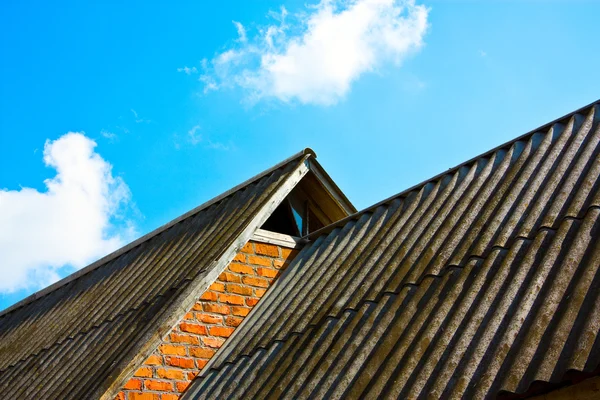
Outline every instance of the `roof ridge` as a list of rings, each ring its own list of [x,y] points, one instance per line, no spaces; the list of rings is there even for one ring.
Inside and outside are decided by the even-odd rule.
[[[301,151],[289,157],[269,168],[228,190],[185,213],[150,232],[101,258],[58,281],[28,296],[16,303],[0,311],[0,319],[14,311],[25,306],[75,280],[89,273],[144,243],[175,225],[191,217],[252,184],[267,175],[281,168],[291,162],[304,156],[309,155],[316,158],[317,156],[313,149],[307,147]]]
[[[349,221],[354,220],[382,205],[389,203],[397,198],[406,197],[409,193],[421,188],[430,183],[434,182],[447,175],[453,173],[470,164],[495,153],[500,150],[511,146],[518,142],[530,137],[539,132],[549,129],[556,124],[562,122],[567,121],[578,114],[593,111],[600,114],[600,99],[591,103],[574,111],[555,119],[513,139],[480,154],[449,169],[404,190],[342,219],[306,235],[301,239],[312,240],[322,235],[327,234],[337,227],[345,225]],[[593,110],[598,107],[599,110]]]

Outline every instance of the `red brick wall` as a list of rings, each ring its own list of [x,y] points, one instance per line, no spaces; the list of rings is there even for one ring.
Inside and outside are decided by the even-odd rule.
[[[201,297],[192,308],[165,338],[155,351],[136,372],[117,395],[116,400],[178,400],[190,383],[258,302],[272,283],[296,254],[294,250],[278,246],[250,241],[245,245],[226,269]]]

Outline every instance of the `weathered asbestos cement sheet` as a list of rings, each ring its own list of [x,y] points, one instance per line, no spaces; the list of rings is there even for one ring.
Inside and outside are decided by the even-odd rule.
[[[308,244],[190,388],[185,399],[234,398],[493,398],[501,394],[531,392],[532,384],[562,382],[571,373],[597,374],[600,363],[600,103],[595,103],[364,211],[311,235]]]

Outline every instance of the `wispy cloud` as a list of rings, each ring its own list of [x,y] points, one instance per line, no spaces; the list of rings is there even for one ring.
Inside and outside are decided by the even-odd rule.
[[[136,124],[137,123],[151,123],[152,121],[153,120],[142,118],[140,117],[136,111],[137,110],[132,109],[130,110],[134,116]]]
[[[195,125],[189,130],[188,131],[188,137],[192,145],[196,145],[202,141],[202,136],[197,132],[201,129],[200,125]]]
[[[111,142],[113,142],[117,139],[117,135],[113,132],[103,129],[102,129],[100,133],[103,137],[107,139]]]
[[[70,132],[54,141],[47,141],[44,147],[43,158],[46,165],[56,170],[56,177],[45,180],[46,192],[26,187],[19,190],[0,189],[0,275],[0,292],[10,292],[25,288],[37,289],[59,279],[58,272],[64,266],[79,268],[121,246],[134,235],[133,223],[123,218],[122,211],[131,202],[131,195],[128,187],[122,179],[112,175],[112,166],[95,151],[96,143],[81,133]],[[125,234],[116,233],[118,219],[125,225]]]
[[[236,28],[238,33],[238,41],[243,43],[247,42],[247,36],[245,28],[241,23],[236,21],[232,21]]]
[[[192,67],[190,68],[186,66],[185,66],[181,68],[177,68],[177,72],[183,72],[188,75],[190,75],[198,73],[198,71],[196,67]]]
[[[251,39],[242,24],[234,22],[238,32],[238,39],[230,47],[219,53],[211,61],[204,61],[204,72],[200,78],[206,92],[226,88],[239,87],[245,90],[250,101],[273,98],[286,102],[294,101],[324,105],[334,104],[349,92],[352,84],[364,74],[376,70],[386,64],[399,65],[410,54],[420,49],[428,26],[428,9],[424,6],[415,4],[414,0],[322,0],[319,4],[309,7],[304,13],[289,15],[284,7],[280,13],[270,13],[276,23],[260,28]]]
[[[228,141],[228,143],[227,144],[220,142],[215,142],[209,139],[208,139],[205,147],[210,149],[226,151],[234,150],[236,148],[235,147],[232,141]]]
[[[236,149],[234,143],[230,140],[225,143],[221,141],[217,141],[210,137],[201,134],[202,129],[200,125],[196,124],[187,131],[187,142],[193,146],[201,145],[202,148],[215,150],[228,151]],[[183,144],[186,140],[181,141],[180,135],[173,133],[173,143],[176,150],[180,150]]]

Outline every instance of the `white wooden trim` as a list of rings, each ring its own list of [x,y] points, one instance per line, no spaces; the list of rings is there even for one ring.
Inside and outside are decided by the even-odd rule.
[[[261,229],[257,229],[253,236],[252,236],[250,240],[262,243],[272,244],[284,247],[297,249],[303,247],[305,242],[299,237],[288,235],[266,230]]]

